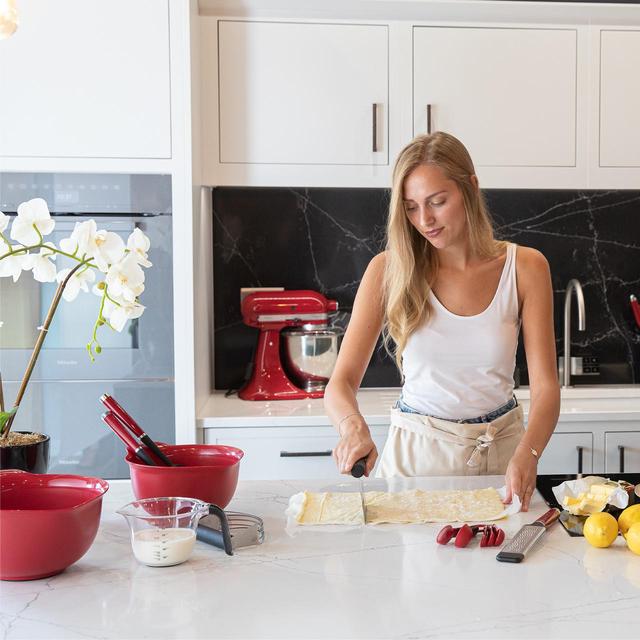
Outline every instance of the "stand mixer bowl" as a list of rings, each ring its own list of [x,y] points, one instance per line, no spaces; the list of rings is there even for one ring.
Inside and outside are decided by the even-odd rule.
[[[342,328],[308,324],[298,327],[286,328],[281,332],[282,346],[282,364],[287,375],[294,384],[305,391],[324,391],[336,362],[339,348],[344,332]]]

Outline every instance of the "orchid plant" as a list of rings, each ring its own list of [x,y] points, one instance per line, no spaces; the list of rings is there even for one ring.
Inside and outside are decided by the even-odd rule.
[[[0,277],[11,277],[15,283],[24,271],[31,271],[35,280],[42,282],[59,282],[58,287],[43,325],[38,327],[39,335],[13,407],[6,412],[3,401],[2,384],[0,377],[0,437],[7,436],[34,367],[47,331],[61,297],[70,302],[82,292],[92,292],[99,297],[98,313],[90,339],[86,346],[89,357],[93,362],[102,349],[98,337],[99,328],[106,326],[120,333],[127,321],[141,316],[145,308],[138,300],[144,289],[145,275],[143,269],[152,266],[147,255],[151,241],[137,227],[129,236],[126,243],[118,234],[98,229],[95,220],[77,222],[69,238],[62,239],[57,247],[51,242],[45,241],[45,237],[53,231],[55,223],[43,198],[35,198],[19,205],[8,235],[7,230],[12,219],[0,211]],[[72,267],[56,270],[56,259],[60,255],[77,262]]]

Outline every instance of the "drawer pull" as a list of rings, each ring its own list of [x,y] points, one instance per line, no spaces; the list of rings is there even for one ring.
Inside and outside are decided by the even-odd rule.
[[[620,445],[618,446],[619,454],[619,472],[624,474],[625,470],[624,471],[625,463],[625,446]]]
[[[578,452],[578,474],[582,474],[583,472],[583,451],[584,447],[581,446],[577,446],[576,448]]]
[[[296,452],[280,451],[280,457],[311,457],[332,456],[332,450],[326,450],[328,451],[312,452],[314,451],[304,452]]]
[[[431,104],[427,104],[426,108],[427,114],[427,134],[431,134],[432,124],[432,118],[431,114],[432,106]]]

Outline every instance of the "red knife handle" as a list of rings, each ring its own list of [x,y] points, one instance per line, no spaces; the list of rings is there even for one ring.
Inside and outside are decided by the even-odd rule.
[[[100,399],[106,408],[115,415],[138,437],[142,436],[144,432],[134,419],[131,417],[113,397],[107,394],[103,394]]]
[[[131,430],[148,449],[153,453],[152,460],[153,464],[162,464],[168,466],[176,466],[159,448],[156,444],[142,429],[138,424],[118,402],[111,396],[107,394],[103,394],[100,399],[104,406],[120,420],[125,426]]]
[[[154,466],[154,463],[144,449],[127,430],[127,428],[119,419],[116,415],[110,412],[107,412],[102,415],[102,420],[109,426],[125,445],[129,451],[145,464]]]
[[[534,524],[541,524],[547,528],[552,524],[559,518],[560,514],[560,510],[556,508],[552,508],[537,519],[535,520]]]

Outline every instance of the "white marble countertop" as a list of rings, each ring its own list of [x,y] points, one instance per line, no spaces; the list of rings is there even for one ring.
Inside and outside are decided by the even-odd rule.
[[[198,411],[197,427],[201,429],[210,428],[301,426],[328,426],[330,422],[324,410],[322,399],[266,401],[244,401],[235,396],[226,397],[223,391],[212,393],[207,403]],[[640,385],[626,385],[616,386],[596,385],[575,387],[562,390],[560,421],[569,422],[592,421],[623,421],[636,420],[640,428]],[[371,388],[360,390],[357,395],[359,408],[370,426],[389,424],[389,411],[399,396],[400,388]],[[529,406],[529,388],[523,387],[515,390],[515,394],[527,415]]]
[[[640,612],[640,557],[631,553],[620,538],[608,549],[593,549],[581,538],[571,538],[556,523],[520,565],[496,562],[496,548],[480,548],[476,539],[466,549],[437,545],[434,538],[441,525],[377,525],[328,532],[305,528],[291,537],[285,530],[284,510],[291,495],[303,489],[318,490],[340,481],[338,477],[325,481],[241,482],[229,508],[253,513],[264,518],[266,539],[263,545],[241,549],[232,557],[199,541],[189,561],[175,567],[151,568],[138,564],[132,555],[127,524],[114,510],[132,499],[129,481],[112,481],[104,500],[102,522],[94,545],[80,561],[54,578],[24,582],[0,582],[0,623],[4,640],[23,638],[281,638],[631,638]],[[407,486],[467,488],[502,485],[502,477],[408,479]],[[537,493],[529,513],[512,516],[500,523],[509,538],[523,525],[547,510]],[[382,481],[377,480],[364,488],[379,489]],[[360,485],[350,478],[354,491]]]

